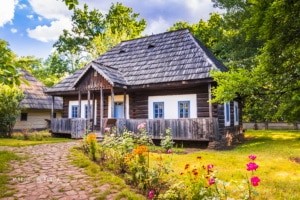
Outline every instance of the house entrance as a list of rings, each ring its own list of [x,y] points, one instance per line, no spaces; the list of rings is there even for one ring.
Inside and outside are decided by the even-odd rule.
[[[117,118],[124,118],[124,103],[122,102],[115,102],[114,111],[114,117]]]

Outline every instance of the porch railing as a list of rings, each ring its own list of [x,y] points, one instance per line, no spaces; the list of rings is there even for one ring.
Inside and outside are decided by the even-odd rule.
[[[192,119],[116,119],[116,126],[118,133],[122,133],[126,129],[133,132],[137,133],[138,129],[137,128],[140,123],[145,123],[147,132],[155,139],[160,139],[162,133],[163,135],[168,127],[172,130],[173,138],[175,140],[207,141],[214,140],[217,134],[218,130],[218,122],[217,118],[194,118]],[[51,124],[51,131],[54,133],[66,133],[71,134],[71,138],[82,138],[88,129],[88,121],[85,119],[52,119]]]

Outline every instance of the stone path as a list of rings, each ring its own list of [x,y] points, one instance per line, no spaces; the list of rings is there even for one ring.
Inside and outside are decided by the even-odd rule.
[[[69,149],[77,144],[79,144],[75,142],[64,143],[48,144],[24,147],[17,148],[9,147],[0,147],[0,150],[5,150],[12,151],[19,155],[28,157],[28,159],[21,161],[11,161],[12,171],[8,174],[11,179],[10,182],[10,187],[16,189],[16,193],[12,197],[6,198],[2,198],[3,200],[24,199],[28,200],[43,199],[48,199],[52,200],[59,199],[64,200],[79,199],[87,199],[89,200],[96,199],[95,189],[100,192],[105,192],[109,185],[103,185],[98,188],[93,188],[95,187],[92,181],[83,171],[83,170],[72,165],[68,159]]]

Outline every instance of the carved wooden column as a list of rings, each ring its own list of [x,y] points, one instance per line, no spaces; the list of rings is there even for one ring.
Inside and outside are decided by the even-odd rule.
[[[76,117],[81,118],[81,92],[79,89],[78,94],[78,116]]]
[[[112,118],[116,117],[114,115],[114,105],[115,107],[114,102],[114,91],[112,87],[111,89],[111,118]]]
[[[93,91],[92,96],[92,131],[94,131],[94,127],[95,117],[95,94]]]
[[[103,87],[101,84],[100,91],[100,130],[103,135],[103,112],[104,106],[103,91]]]
[[[127,112],[127,102],[126,93],[126,89],[124,92],[124,98],[123,96],[124,100],[123,103],[124,101],[124,119],[125,119],[128,117],[126,116]]]
[[[51,118],[49,119],[53,119],[54,117],[54,112],[55,100],[55,96],[52,96],[52,100],[51,111]]]
[[[212,97],[211,92],[211,83],[208,83],[208,93],[209,107],[209,117],[212,118],[212,105],[211,101]]]

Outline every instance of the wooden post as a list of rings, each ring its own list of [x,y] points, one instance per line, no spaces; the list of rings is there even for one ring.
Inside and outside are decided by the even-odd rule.
[[[209,117],[212,118],[212,107],[211,98],[212,100],[211,93],[211,83],[208,83],[208,94],[209,108]]]
[[[55,96],[52,96],[52,100],[51,111],[51,118],[49,119],[53,119],[54,117],[54,112],[55,100]]]
[[[95,94],[93,91],[92,96],[92,131],[94,131],[94,127],[95,117]]]
[[[124,102],[123,100],[124,106],[124,119],[128,118],[127,117],[126,115],[127,111],[127,104],[126,93],[126,89],[124,92]]]
[[[87,111],[87,119],[90,120],[91,116],[91,105],[90,101],[91,97],[90,90],[88,90],[88,95],[87,93],[88,99],[88,103],[87,108],[88,106]]]
[[[112,87],[111,89],[111,118],[112,118],[116,117],[114,115],[114,105],[115,107],[114,102],[114,91]]]
[[[78,94],[78,116],[76,117],[81,118],[81,92],[79,89]]]
[[[101,85],[100,90],[100,131],[103,135],[103,114],[104,105],[103,92],[103,88]]]

